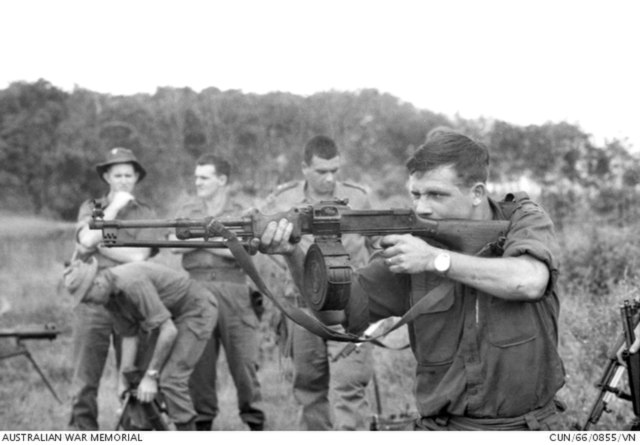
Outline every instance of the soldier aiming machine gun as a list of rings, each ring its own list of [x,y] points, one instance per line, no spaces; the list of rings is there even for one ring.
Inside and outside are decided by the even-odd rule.
[[[256,238],[260,237],[269,222],[286,218],[295,225],[290,240],[297,243],[303,235],[313,235],[315,241],[307,251],[304,267],[304,293],[311,308],[318,311],[343,309],[348,301],[352,270],[349,264],[349,256],[341,242],[342,234],[354,233],[366,236],[383,236],[389,234],[410,234],[424,238],[455,251],[472,254],[496,248],[508,229],[509,221],[437,220],[422,217],[409,209],[375,210],[351,210],[346,201],[337,199],[312,205],[295,207],[286,212],[269,215],[264,215],[256,210],[237,218],[218,218],[159,220],[104,220],[101,207],[95,207],[90,229],[102,230],[104,245],[108,247],[189,247],[226,248],[230,239],[238,240],[249,253],[254,254],[257,250]],[[144,239],[133,239],[126,231],[132,228],[161,229],[174,228],[177,240]]]
[[[2,360],[17,356],[25,356],[31,362],[49,390],[57,401],[62,404],[62,402],[44,373],[33,357],[27,346],[22,342],[25,340],[53,340],[61,333],[53,325],[47,324],[43,328],[39,329],[0,330],[0,338],[11,338],[15,339],[15,346],[12,350],[6,351],[0,351],[0,360]]]
[[[626,299],[620,308],[624,332],[620,335],[608,353],[608,363],[603,374],[596,386],[600,391],[581,430],[588,430],[599,422],[603,412],[612,412],[608,405],[614,397],[631,402],[635,418],[631,426],[631,430],[640,430],[640,352],[630,352],[630,348],[636,339],[635,330],[640,322],[640,301],[631,302]],[[622,386],[623,377],[625,373],[625,368],[628,379],[629,393],[625,392]]]

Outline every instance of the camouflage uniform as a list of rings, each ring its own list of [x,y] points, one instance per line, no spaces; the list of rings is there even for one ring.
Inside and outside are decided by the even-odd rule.
[[[345,344],[340,342],[326,341],[294,323],[288,322],[287,327],[290,337],[294,367],[294,397],[302,407],[300,427],[305,430],[366,430],[366,414],[369,410],[366,394],[366,387],[373,375],[372,344],[365,344],[345,358],[332,362],[331,359],[341,351]],[[281,186],[267,198],[267,202],[263,209],[265,213],[285,211],[296,205],[312,204],[307,193],[307,185],[305,181],[295,181]],[[366,189],[351,183],[338,181],[333,192],[334,197],[347,200],[352,209],[362,210],[372,208]],[[342,237],[344,248],[350,254],[352,267],[360,267],[367,263],[369,256],[366,237],[354,234],[347,234]],[[292,299],[301,307],[307,307],[294,284],[289,279],[285,297]],[[308,235],[303,237],[300,244],[305,252],[313,241],[313,237]],[[330,386],[333,390],[333,413],[329,399]],[[336,330],[343,329],[339,326],[333,326]]]
[[[195,423],[208,425],[214,420],[219,411],[216,388],[216,371],[220,345],[224,347],[230,372],[236,387],[240,418],[252,429],[262,429],[265,421],[259,380],[257,375],[258,367],[259,343],[258,333],[259,321],[252,307],[247,276],[235,260],[218,256],[205,249],[199,249],[183,254],[182,265],[192,278],[202,282],[215,293],[219,303],[219,314],[218,323],[191,377],[190,384],[191,393],[198,416]],[[206,202],[197,198],[185,204],[179,212],[179,217],[192,218],[201,218],[207,216],[240,215],[243,209],[240,205],[229,200],[223,210],[217,215],[206,215]]]

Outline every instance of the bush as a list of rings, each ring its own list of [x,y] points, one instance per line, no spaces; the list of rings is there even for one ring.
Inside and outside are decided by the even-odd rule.
[[[638,279],[638,265],[640,261],[640,229],[635,226],[623,227],[589,225],[591,226],[572,226],[567,228],[561,236],[561,283],[567,291],[576,292],[583,292],[590,298],[594,299],[593,303],[600,303],[600,296],[610,294],[615,287],[623,281],[634,282]]]

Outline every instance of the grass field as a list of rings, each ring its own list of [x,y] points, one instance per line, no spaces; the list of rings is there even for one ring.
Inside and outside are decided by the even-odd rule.
[[[50,395],[36,372],[24,357],[15,357],[0,361],[0,430],[63,430],[67,428],[69,413],[69,386],[71,378],[71,339],[72,303],[60,283],[63,264],[72,252],[72,225],[25,217],[2,215],[0,219],[0,254],[3,259],[0,265],[0,329],[53,323],[64,332],[54,341],[29,341],[27,345],[63,400],[62,406]],[[562,295],[562,310],[560,322],[560,348],[567,370],[567,383],[558,396],[569,406],[563,420],[564,429],[569,429],[585,421],[597,392],[594,386],[606,363],[606,348],[617,332],[617,308],[622,299],[636,296],[636,282],[623,282],[605,297],[591,298],[577,286]],[[269,305],[262,329],[260,376],[268,417],[267,430],[296,430],[297,410],[291,392],[291,364],[280,356],[274,342],[269,320],[277,315]],[[392,351],[375,348],[375,364],[385,414],[414,410],[413,387],[414,360],[409,351]],[[234,387],[223,358],[219,366],[219,386],[221,413],[214,425],[215,430],[245,430],[237,415]],[[114,358],[110,357],[99,393],[100,422],[102,429],[112,429],[116,422],[115,371]],[[603,415],[597,429],[608,430],[623,430],[632,417],[630,403],[614,399],[610,412]],[[173,256],[162,252],[156,260],[177,266]],[[405,331],[394,335],[390,342],[398,345],[407,341]],[[11,339],[0,339],[0,352],[10,350],[13,344]],[[571,243],[588,242],[574,239],[573,235],[560,234],[565,239],[571,235]],[[373,391],[369,391],[373,409]]]

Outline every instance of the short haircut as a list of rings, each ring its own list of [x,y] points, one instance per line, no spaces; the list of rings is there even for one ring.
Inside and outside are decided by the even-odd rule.
[[[219,156],[212,154],[205,154],[200,156],[196,162],[196,165],[200,166],[205,165],[214,165],[215,169],[217,175],[223,175],[227,176],[227,181],[231,180],[230,179],[230,172],[231,168],[229,162],[223,158]]]
[[[465,186],[469,187],[476,183],[487,183],[490,157],[487,147],[483,144],[457,132],[451,131],[443,131],[432,135],[424,144],[420,146],[406,163],[410,174],[427,172],[443,166],[453,166]]]
[[[332,159],[339,155],[337,146],[333,139],[323,135],[313,136],[305,145],[304,150],[304,160],[307,165],[311,163],[313,156],[316,156],[323,159]]]
[[[441,134],[445,133],[449,133],[456,132],[453,128],[443,125],[439,125],[431,129],[427,134],[425,140],[425,142]]]

